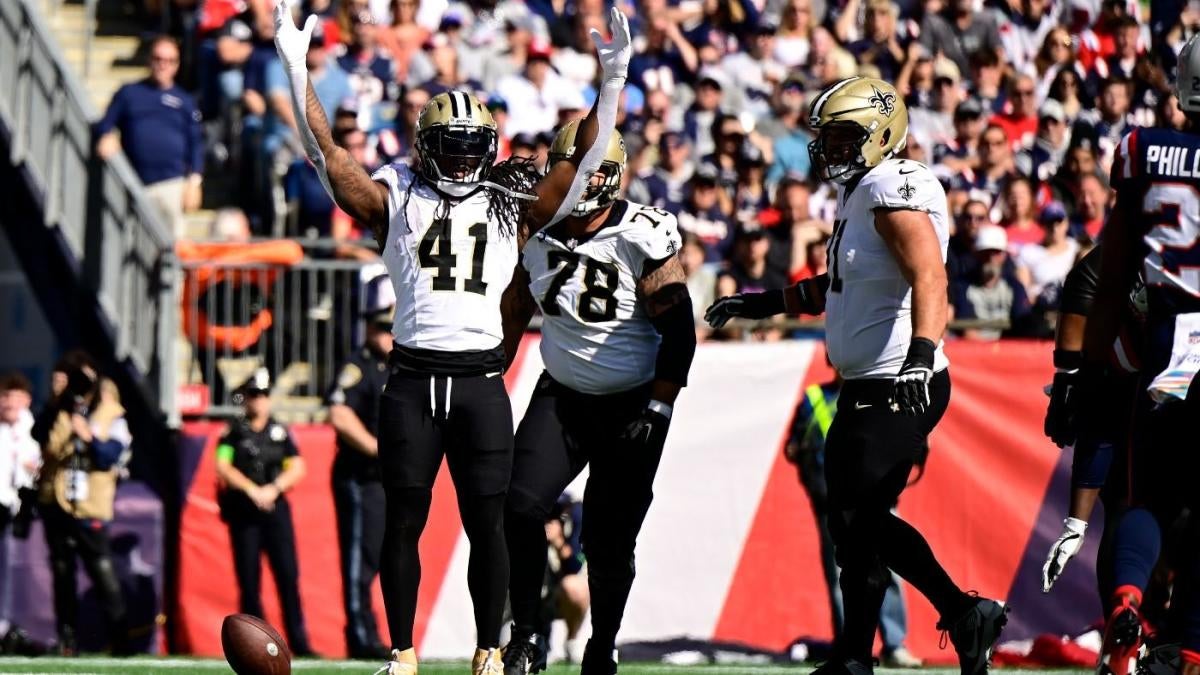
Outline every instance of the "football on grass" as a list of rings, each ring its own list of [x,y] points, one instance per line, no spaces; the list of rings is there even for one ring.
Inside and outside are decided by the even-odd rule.
[[[221,632],[222,647],[227,661],[237,675],[290,675],[292,653],[278,632],[266,622],[256,617],[245,614],[235,614],[224,617]]]

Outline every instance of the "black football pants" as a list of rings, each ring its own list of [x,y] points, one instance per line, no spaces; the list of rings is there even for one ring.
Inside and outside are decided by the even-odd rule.
[[[261,596],[261,557],[265,553],[275,581],[284,618],[284,626],[289,646],[294,653],[305,654],[311,652],[300,599],[298,563],[293,525],[288,500],[281,496],[276,502],[272,511],[264,512],[253,506],[247,499],[237,495],[236,506],[228,508],[223,515],[229,529],[234,558],[235,572],[239,587],[239,611],[265,619]]]
[[[417,545],[428,517],[434,481],[445,456],[454,483],[463,527],[471,545],[467,579],[474,607],[478,646],[483,649],[498,647],[509,571],[504,535],[504,502],[511,474],[513,439],[512,410],[502,377],[485,375],[465,377],[419,375],[394,370],[379,403],[379,451],[386,501],[386,522],[381,580],[393,649],[411,648],[421,570]]]
[[[111,555],[107,523],[96,520],[81,520],[65,512],[56,504],[41,504],[38,509],[43,520],[52,571],[56,624],[60,645],[74,649],[76,645],[79,600],[76,579],[76,558],[82,561],[85,569],[98,593],[108,621],[114,651],[119,653],[126,649],[126,606]]]
[[[611,395],[587,395],[572,391],[543,373],[517,433],[512,479],[506,514],[506,531],[511,562],[510,602],[517,631],[534,633],[542,629],[539,620],[540,594],[547,562],[546,522],[562,492],[587,464],[591,466],[583,501],[582,545],[587,560],[593,631],[588,650],[607,654],[614,646],[635,574],[635,543],[653,496],[652,488],[663,447],[632,446],[620,440],[623,430],[644,410],[649,398],[649,386]]]
[[[918,531],[890,511],[909,481],[910,472],[927,450],[927,437],[944,414],[950,397],[950,380],[947,370],[935,374],[929,385],[931,405],[924,414],[909,417],[891,409],[892,379],[846,380],[839,396],[838,410],[826,439],[826,465],[831,529],[840,566],[845,624],[835,648],[836,657],[871,663],[874,636],[891,569],[927,596],[944,618],[953,619],[968,606],[967,596],[955,585],[934,557],[927,542]]]
[[[359,480],[352,477],[343,477],[335,475],[332,486],[337,517],[344,608],[346,616],[345,634],[349,652],[353,656],[377,650],[381,643],[371,601],[371,586],[379,573],[385,528],[386,499],[382,483],[377,480]]]

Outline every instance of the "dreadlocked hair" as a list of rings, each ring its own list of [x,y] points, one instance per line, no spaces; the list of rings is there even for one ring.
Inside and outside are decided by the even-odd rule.
[[[495,165],[488,174],[486,183],[489,193],[488,219],[499,223],[501,232],[508,236],[514,236],[534,198],[534,187],[541,177],[531,157],[520,157],[514,156]]]

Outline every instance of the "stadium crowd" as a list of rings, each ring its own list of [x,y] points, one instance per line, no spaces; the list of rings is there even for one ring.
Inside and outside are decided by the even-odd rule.
[[[837,191],[811,174],[807,107],[816,91],[841,78],[858,74],[893,81],[910,111],[909,138],[901,156],[930,165],[946,187],[956,225],[949,256],[954,319],[1007,320],[1011,327],[966,329],[969,339],[1049,335],[1064,276],[1100,233],[1112,197],[1107,178],[1119,138],[1136,126],[1180,126],[1182,118],[1167,87],[1178,47],[1200,24],[1200,6],[1187,0],[1154,0],[1146,5],[1116,0],[654,0],[620,1],[631,22],[636,47],[618,126],[631,152],[626,188],[629,198],[676,212],[685,235],[684,259],[697,312],[719,296],[774,287],[825,271],[824,244],[831,231]],[[501,130],[500,160],[511,154],[534,155],[542,165],[556,127],[591,106],[598,67],[587,38],[589,29],[604,30],[605,0],[306,0],[302,9],[321,16],[307,60],[312,79],[340,143],[368,168],[408,158],[416,116],[431,96],[455,88],[470,90],[490,107]],[[300,150],[284,73],[274,46],[270,0],[174,0],[171,22],[183,47],[178,78],[192,94],[203,131],[204,174],[238,179],[205,191],[205,205],[243,209],[256,235],[331,238],[345,244],[363,238],[367,232],[333,204]],[[187,210],[199,205],[193,145],[181,137],[171,196]],[[109,131],[129,97],[119,92],[99,131]],[[171,58],[155,43],[151,55],[155,70]],[[122,129],[125,141],[145,121],[133,116]],[[147,183],[163,178],[162,168],[139,169]],[[365,258],[373,254],[345,245],[337,254]],[[175,134],[190,137],[196,132],[185,122]],[[782,335],[782,331],[757,331],[762,340]],[[177,88],[187,111],[194,104]]]

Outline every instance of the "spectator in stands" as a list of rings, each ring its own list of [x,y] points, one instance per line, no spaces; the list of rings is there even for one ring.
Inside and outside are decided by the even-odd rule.
[[[1004,75],[1003,62],[997,54],[989,50],[980,50],[970,60],[970,74],[968,92],[969,96],[976,99],[985,113],[990,114],[1002,111],[1006,102],[1005,93],[1002,87]]]
[[[452,90],[464,90],[474,93],[481,98],[485,98],[481,82],[464,77],[459,65],[458,52],[445,35],[439,33],[431,36],[424,45],[424,51],[428,56],[436,72],[436,76],[420,85],[431,97]]]
[[[1131,81],[1134,77],[1134,71],[1139,59],[1139,44],[1140,26],[1134,17],[1125,15],[1116,19],[1113,24],[1113,52],[1094,61],[1088,73],[1088,79],[1093,91],[1100,91],[1105,81],[1114,76],[1119,76]]]
[[[897,30],[898,6],[890,0],[867,0],[864,21],[863,38],[848,44],[846,48],[857,60],[859,64],[870,64],[878,69],[878,77],[890,83],[895,80],[906,57],[906,46],[901,43]]]
[[[761,150],[749,141],[745,141],[740,149],[736,166],[737,176],[734,199],[734,218],[740,224],[757,223],[760,212],[770,206],[769,194],[765,182],[766,164]]]
[[[538,133],[553,130],[558,121],[559,109],[571,93],[578,95],[578,91],[571,91],[571,85],[554,71],[550,63],[551,49],[549,43],[533,42],[528,46],[527,61],[523,73],[506,76],[499,80],[495,91],[507,102],[510,114],[506,128],[509,138],[520,132]]]
[[[594,47],[591,40],[590,31],[595,30],[603,35],[607,32],[606,20],[603,13],[576,12],[569,22],[572,28],[569,41],[552,55],[552,64],[556,70],[576,88],[581,91],[590,86],[596,79],[598,64],[594,54]],[[554,28],[551,22],[552,33]]]
[[[1005,321],[1009,323],[1008,334],[1020,333],[1030,316],[1031,309],[1024,287],[1015,279],[1005,273],[1008,242],[1004,228],[993,225],[985,225],[979,228],[974,247],[978,264],[968,283],[959,286],[953,301],[955,319],[978,319],[988,321]],[[998,339],[1007,329],[975,327],[964,330],[964,334],[967,339],[988,340]]]
[[[108,622],[106,627],[114,654],[127,653],[129,649],[126,621],[126,605],[112,559],[107,527],[114,517],[114,503],[119,469],[132,441],[115,386],[101,379],[96,363],[85,353],[76,351],[66,354],[54,369],[65,374],[65,387],[49,401],[32,428],[32,437],[40,444],[42,465],[38,481],[38,510],[44,526],[54,583],[54,603],[59,650],[64,656],[77,653],[78,599],[76,557],[81,558]]]
[[[1090,27],[1084,29],[1079,35],[1078,53],[1077,57],[1084,70],[1091,70],[1097,60],[1103,59],[1116,52],[1116,33],[1123,18],[1128,17],[1128,9],[1125,0],[1101,0],[1099,15]]]
[[[967,189],[977,189],[993,195],[999,194],[1005,184],[1013,177],[1017,175],[1012,148],[1003,129],[994,125],[989,125],[981,136],[979,146],[979,168],[963,170],[952,182],[952,186]]]
[[[390,120],[394,112],[394,104],[399,98],[399,87],[396,82],[396,65],[387,52],[378,46],[377,34],[378,28],[370,11],[362,10],[351,17],[351,30],[350,39],[336,59],[337,66],[347,74],[350,87],[356,100],[359,113],[359,127],[371,133],[383,127],[385,120]]]
[[[948,243],[947,272],[952,298],[956,288],[968,285],[979,264],[975,248],[975,243],[981,228],[992,225],[988,204],[980,200],[972,199],[967,202],[956,218],[955,230]]]
[[[1039,107],[1037,134],[1031,147],[1020,152],[1015,158],[1015,164],[1019,172],[1038,181],[1047,181],[1057,173],[1066,154],[1071,138],[1062,104],[1050,98]]]
[[[381,130],[377,136],[377,154],[380,162],[406,161],[411,153],[413,140],[412,135],[421,112],[431,97],[428,91],[422,88],[410,88],[404,92],[399,114],[392,128]],[[507,119],[507,109],[505,105],[503,116],[497,117],[497,123]],[[489,102],[489,108],[497,107],[497,104]],[[499,105],[504,105],[503,100],[499,100]],[[502,143],[507,139],[502,135]]]
[[[27,492],[32,488],[41,462],[39,445],[31,436],[34,420],[31,410],[32,397],[30,382],[17,371],[0,376],[0,541],[4,538],[10,524],[20,511]],[[0,616],[0,620],[7,620],[11,618],[5,610]],[[11,594],[11,589],[6,588],[5,592]]]
[[[939,76],[934,79],[932,105],[927,108],[922,107],[909,109],[909,134],[925,139],[932,144],[947,144],[955,138],[954,114],[960,103],[961,94],[956,81],[948,76]]]
[[[1078,195],[1081,190],[1082,177],[1086,175],[1096,175],[1099,169],[1096,153],[1096,142],[1090,134],[1090,128],[1085,124],[1077,124],[1071,129],[1072,137],[1062,166],[1049,185],[1053,199],[1063,202],[1074,221],[1077,210]],[[1074,237],[1079,235],[1073,231]]]
[[[1023,175],[1015,175],[1008,180],[1003,189],[1000,203],[1002,216],[1000,224],[1005,230],[1010,249],[1015,256],[1023,247],[1043,241],[1044,233],[1037,220],[1037,207],[1032,180]]]
[[[690,138],[696,156],[701,157],[708,155],[713,151],[715,143],[712,133],[712,128],[720,112],[723,90],[722,76],[713,69],[701,73],[695,89],[695,99],[684,115],[684,131]]]
[[[263,619],[260,582],[262,558],[265,552],[278,591],[288,645],[295,656],[312,656],[299,593],[299,575],[291,510],[286,494],[303,479],[307,468],[288,429],[271,416],[270,377],[266,368],[259,368],[239,389],[243,399],[243,417],[233,421],[220,439],[216,451],[216,471],[220,484],[218,500],[222,519],[228,527],[239,591],[239,611]]]
[[[177,238],[185,237],[183,213],[199,209],[204,165],[204,146],[199,112],[192,97],[174,81],[180,64],[180,50],[174,39],[160,35],[151,41],[149,53],[151,75],[144,80],[125,85],[116,92],[104,116],[96,125],[97,152],[104,160],[113,156],[119,148],[123,150],[146,188],[148,196],[158,208],[168,230]]]
[[[494,49],[484,51],[484,59],[481,65],[481,75],[477,77],[489,91],[498,91],[499,83],[508,76],[518,76],[527,68],[531,46],[535,51],[544,53],[544,57],[548,64],[552,49],[546,38],[537,40],[537,47],[533,47],[535,39],[533,31],[535,26],[527,11],[519,10],[505,13],[503,22],[505,48],[501,51],[494,50],[495,45],[488,45]],[[477,21],[475,35],[477,36],[481,29]]]
[[[1071,225],[1071,229],[1075,237],[1093,242],[1098,240],[1105,223],[1111,195],[1111,191],[1105,180],[1100,176],[1094,173],[1082,175],[1079,182],[1078,199],[1076,206],[1076,215]]]
[[[430,36],[429,31],[417,22],[417,14],[420,0],[391,0],[391,24],[379,30],[378,43],[390,56],[393,63],[395,82],[404,83],[409,81],[409,68],[414,56]],[[351,6],[355,3],[345,2],[342,6]]]
[[[1064,27],[1056,26],[1046,33],[1040,50],[1034,60],[1034,73],[1037,83],[1038,100],[1043,101],[1047,96],[1053,81],[1061,69],[1074,69],[1079,67],[1073,60],[1072,40],[1070,32]]]
[[[698,337],[703,339],[711,332],[703,318],[705,310],[715,300],[716,276],[712,269],[705,264],[706,250],[699,238],[695,234],[685,231],[681,233],[683,242],[679,253],[680,261],[686,275],[689,294],[692,299],[693,315]]]
[[[1173,93],[1160,96],[1155,115],[1156,125],[1160,127],[1179,131],[1185,128],[1187,121],[1186,114],[1178,107],[1178,99]]]
[[[1013,80],[1008,91],[1008,111],[992,115],[991,124],[1000,127],[1009,138],[1013,151],[1029,148],[1032,144],[1038,128],[1038,107],[1034,79],[1027,75],[1022,75]]]
[[[1086,94],[1082,77],[1076,68],[1064,68],[1058,71],[1050,85],[1048,93],[1048,99],[1056,100],[1062,104],[1068,122],[1073,122],[1078,119],[1081,113],[1091,108],[1091,100]]]
[[[1003,62],[1003,52],[996,24],[990,12],[975,11],[975,0],[949,0],[945,11],[927,13],[921,25],[920,40],[929,53],[941,52],[956,64],[960,72],[967,72],[970,68],[969,58],[982,52],[990,52],[996,56],[998,62]]]
[[[771,243],[765,231],[755,223],[753,226],[739,228],[735,239],[733,260],[728,269],[718,277],[716,289],[717,297],[724,297],[740,293],[755,293],[786,286],[788,277],[774,272],[767,264]],[[766,341],[774,341],[782,338],[782,332],[777,329],[754,330],[754,338]]]
[[[748,141],[746,132],[739,117],[733,114],[723,113],[715,118],[711,131],[714,142],[714,149],[712,153],[701,157],[699,165],[711,168],[718,179],[718,184],[721,189],[718,194],[721,211],[727,215],[732,215],[734,210],[733,200],[737,181],[737,168],[739,155],[744,144]]]
[[[1080,254],[1080,243],[1069,236],[1069,225],[1066,210],[1060,202],[1051,202],[1041,209],[1038,220],[1044,231],[1043,241],[1023,247],[1016,257],[1017,278],[1025,285],[1027,295],[1036,306],[1048,310],[1058,309],[1058,292]]]
[[[788,279],[797,280],[809,269],[808,245],[827,236],[831,229],[824,221],[813,218],[811,208],[811,190],[808,183],[795,176],[788,176],[776,187],[775,211],[778,215],[778,223],[766,229],[771,242],[768,263],[774,273]]]
[[[694,172],[694,165],[689,159],[691,146],[686,135],[676,131],[670,131],[662,134],[659,145],[659,164],[643,179],[648,197],[648,202],[654,206],[676,212],[684,202],[685,185]]]
[[[731,94],[730,108],[751,113],[756,119],[768,116],[771,111],[771,98],[776,85],[784,79],[787,73],[786,67],[774,60],[773,52],[775,25],[761,24],[754,29],[746,51],[738,51],[724,57],[721,62],[721,68],[730,75]]]
[[[1113,75],[1104,82],[1096,99],[1097,107],[1094,111],[1089,111],[1079,115],[1081,120],[1091,126],[1092,132],[1099,145],[1101,164],[1106,166],[1110,163],[1113,152],[1120,141],[1135,125],[1131,114],[1132,84],[1128,79],[1120,75]]]
[[[681,230],[695,235],[705,248],[705,263],[720,264],[724,262],[733,244],[734,228],[719,206],[719,194],[718,180],[715,170],[709,165],[701,165],[696,171],[690,182],[688,196],[682,210],[677,214]]]
[[[793,68],[803,64],[808,58],[813,32],[819,21],[814,15],[811,0],[787,0],[781,12],[781,20],[774,44],[773,58],[788,68]]]
[[[660,14],[647,16],[644,47],[630,59],[629,82],[646,91],[660,89],[671,94],[679,84],[688,83],[701,64],[696,47],[684,37],[677,23]]]
[[[935,145],[933,156],[935,163],[944,165],[950,172],[961,173],[978,167],[980,159],[979,142],[985,126],[982,107],[976,99],[969,98],[956,106],[953,117],[954,137],[947,142]]]
[[[803,82],[795,77],[788,77],[780,86],[776,95],[775,115],[773,120],[776,128],[774,134],[766,128],[762,132],[773,139],[772,153],[773,160],[767,175],[768,183],[775,184],[786,175],[794,175],[806,179],[812,167],[808,147],[813,138],[805,127],[807,112],[805,102]],[[766,123],[759,126],[767,127]]]
[[[999,20],[999,29],[1002,47],[1015,72],[1030,72],[1041,49],[1044,36],[1055,27],[1058,22],[1057,9],[1050,0],[1026,0],[1020,3],[1007,3],[996,6],[994,10]]]

